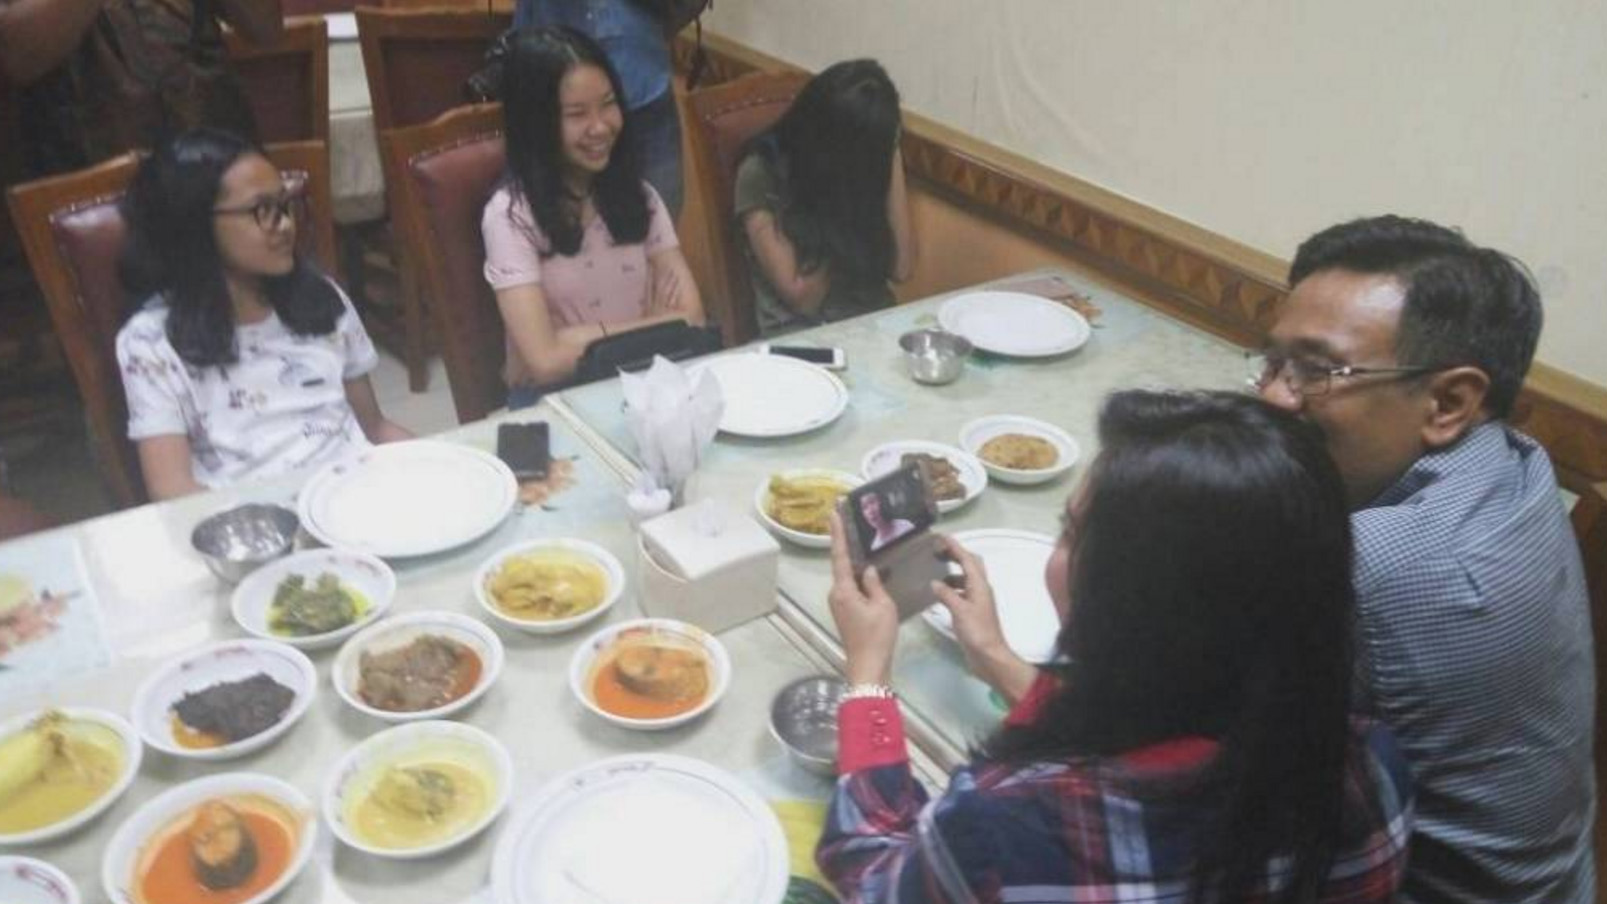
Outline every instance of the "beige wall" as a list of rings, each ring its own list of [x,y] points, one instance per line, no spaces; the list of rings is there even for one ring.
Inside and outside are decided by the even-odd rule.
[[[767,53],[812,69],[853,56],[875,56],[889,68],[910,109],[1283,258],[1310,232],[1341,219],[1390,210],[1462,227],[1474,240],[1515,253],[1536,271],[1548,308],[1541,360],[1607,386],[1607,4],[1597,0],[1348,0],[716,0],[708,27]]]

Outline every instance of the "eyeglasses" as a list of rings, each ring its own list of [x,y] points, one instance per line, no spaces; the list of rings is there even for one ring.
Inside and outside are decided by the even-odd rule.
[[[276,197],[260,199],[253,204],[235,207],[220,207],[212,209],[215,215],[235,215],[250,214],[259,228],[268,231],[278,229],[287,218],[294,222],[296,210],[303,198],[305,183],[305,179],[286,179],[283,191]]]
[[[1321,396],[1331,391],[1333,380],[1375,375],[1388,375],[1398,379],[1442,371],[1446,366],[1426,366],[1422,365],[1381,367],[1346,365],[1337,366],[1320,364],[1308,359],[1288,356],[1273,352],[1246,352],[1247,381],[1250,387],[1260,392],[1278,378],[1290,392],[1302,396]]]

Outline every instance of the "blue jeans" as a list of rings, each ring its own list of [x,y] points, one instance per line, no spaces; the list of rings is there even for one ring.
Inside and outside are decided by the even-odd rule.
[[[672,219],[678,217],[683,198],[683,180],[681,150],[681,127],[673,88],[669,88],[658,98],[629,113],[634,134],[638,157],[643,169],[643,176],[658,192]]]

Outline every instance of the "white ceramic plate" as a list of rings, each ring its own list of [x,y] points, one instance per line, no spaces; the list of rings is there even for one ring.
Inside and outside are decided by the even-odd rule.
[[[1080,445],[1068,433],[1045,421],[1018,415],[996,415],[970,421],[961,428],[959,436],[961,446],[980,461],[991,477],[1005,483],[1021,485],[1031,485],[1049,481],[1071,469],[1080,457]],[[1040,469],[1013,469],[994,464],[981,456],[981,449],[988,441],[1005,434],[1023,434],[1041,438],[1055,447],[1058,457],[1051,467]]]
[[[518,484],[510,469],[494,455],[463,445],[431,441],[412,441],[377,446],[348,461],[332,463],[313,475],[298,496],[298,513],[306,530],[327,546],[359,551],[386,558],[424,555],[448,550],[475,540],[499,526],[517,502]]]
[[[803,547],[821,549],[830,548],[830,534],[812,534],[786,527],[770,516],[768,509],[770,500],[769,477],[756,487],[754,502],[760,520],[771,532],[784,539]],[[774,475],[785,479],[822,478],[834,480],[850,488],[857,487],[864,482],[861,477],[847,472],[828,469],[793,469],[778,472]]]
[[[396,579],[393,570],[377,557],[358,552],[330,549],[315,549],[298,553],[263,566],[246,577],[235,589],[231,598],[231,610],[236,621],[246,632],[260,638],[277,641],[302,649],[319,649],[333,646],[380,618],[390,608],[396,589]],[[335,573],[343,585],[358,592],[365,598],[368,608],[352,623],[342,628],[316,635],[287,636],[274,633],[269,626],[269,609],[279,585],[291,575],[301,575],[309,587],[324,573]]]
[[[1032,663],[1045,663],[1055,659],[1060,621],[1045,584],[1045,567],[1055,544],[1054,537],[1030,532],[1004,529],[985,529],[956,533],[952,537],[983,560],[992,586],[1005,639],[1015,653]],[[929,624],[949,639],[955,639],[950,611],[942,605],[934,605],[924,611],[923,616]]]
[[[502,550],[487,559],[477,571],[474,581],[474,593],[483,609],[502,623],[533,634],[555,634],[576,628],[601,616],[615,604],[624,590],[626,579],[622,564],[612,553],[597,544],[582,540],[559,538],[523,542]],[[603,569],[608,580],[604,598],[600,604],[584,612],[565,618],[545,620],[526,620],[509,615],[497,607],[486,588],[491,578],[508,558],[537,551],[544,549],[563,549],[583,555]]]
[[[761,798],[732,775],[697,759],[661,754],[637,754],[609,758],[553,779],[516,816],[499,840],[492,863],[492,887],[495,904],[551,904],[555,902],[685,904],[779,904],[785,898],[789,871],[788,851],[778,818]]]
[[[331,680],[339,696],[356,710],[384,721],[403,722],[442,718],[470,705],[486,692],[499,676],[504,660],[504,648],[496,633],[480,621],[456,613],[436,611],[426,611],[391,617],[371,625],[349,639],[341,648],[331,668]],[[414,712],[400,712],[378,709],[367,704],[359,694],[361,654],[365,651],[382,652],[402,647],[423,635],[436,635],[465,645],[480,657],[482,669],[479,681],[467,694],[442,706]]]
[[[262,892],[247,899],[241,904],[260,904],[275,896],[293,881],[310,859],[319,832],[312,802],[294,786],[272,776],[250,773],[227,773],[194,780],[169,789],[146,803],[119,827],[106,849],[102,865],[102,884],[113,904],[135,904],[132,889],[134,873],[142,847],[174,820],[209,799],[240,795],[259,795],[275,801],[300,819],[296,848],[285,871]]]
[[[81,899],[76,887],[67,875],[48,862],[21,856],[0,856],[0,901],[9,904],[80,904]]]
[[[369,737],[342,758],[326,782],[322,799],[324,817],[339,840],[365,853],[396,859],[422,858],[443,852],[478,834],[502,812],[512,795],[513,761],[507,749],[489,733],[468,725],[445,721],[427,721],[394,727]],[[489,791],[490,804],[477,819],[452,836],[430,845],[413,848],[382,848],[361,841],[345,820],[345,805],[351,795],[367,795],[386,767],[427,764],[444,756],[448,761],[471,762],[492,785]]]
[[[304,653],[277,641],[246,639],[216,643],[172,660],[149,677],[136,692],[130,715],[146,744],[172,756],[196,760],[213,761],[238,757],[264,748],[288,731],[305,713],[316,695],[318,681],[315,667]],[[292,703],[276,723],[257,734],[219,747],[198,749],[181,746],[174,735],[172,708],[186,695],[222,683],[244,680],[262,672],[294,693]]]
[[[988,473],[979,460],[969,453],[948,444],[914,440],[890,442],[876,447],[866,453],[860,468],[867,482],[898,469],[905,453],[922,453],[945,458],[960,472],[960,481],[967,491],[962,498],[938,501],[939,513],[946,514],[964,506],[979,496],[987,486]]]
[[[714,706],[727,690],[731,676],[731,662],[724,645],[713,635],[693,625],[671,619],[645,618],[623,622],[603,628],[585,641],[573,654],[568,676],[572,693],[585,707],[603,719],[619,726],[642,730],[662,730],[680,725],[697,718]],[[637,632],[669,634],[693,641],[705,651],[711,671],[709,693],[699,705],[683,713],[663,718],[631,718],[610,713],[596,704],[588,687],[594,663],[624,635]]]
[[[759,438],[785,437],[812,431],[833,422],[843,413],[848,403],[848,391],[839,378],[824,368],[795,359],[774,355],[739,353],[714,358],[691,368],[693,376],[705,370],[714,375],[720,384],[724,400],[724,410],[719,427],[720,431],[734,435]]]
[[[1092,331],[1086,319],[1066,306],[1037,296],[1013,292],[983,291],[961,294],[945,302],[939,312],[939,322],[945,330],[965,336],[976,348],[996,354],[1017,357],[1050,357],[1075,351],[1088,341]]]
[[[0,834],[0,845],[23,845],[39,843],[66,835],[86,824],[108,809],[129,787],[138,772],[143,757],[143,747],[138,732],[129,722],[114,713],[91,708],[57,707],[53,709],[69,719],[92,723],[114,734],[123,751],[123,770],[104,794],[89,806],[68,818],[53,824],[24,832]],[[0,740],[6,739],[27,727],[48,710],[37,710],[11,718],[0,725]]]

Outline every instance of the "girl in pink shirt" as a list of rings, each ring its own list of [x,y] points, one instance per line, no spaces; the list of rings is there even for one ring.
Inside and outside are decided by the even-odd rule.
[[[674,319],[702,325],[703,308],[669,216],[657,193],[642,179],[629,142],[619,140],[627,126],[619,78],[601,49],[588,37],[562,26],[522,29],[509,44],[503,76],[508,172],[483,212],[482,231],[486,249],[485,277],[495,292],[509,340],[505,377],[510,388],[510,408],[534,402],[538,387],[570,378],[588,344],[612,334]]]

